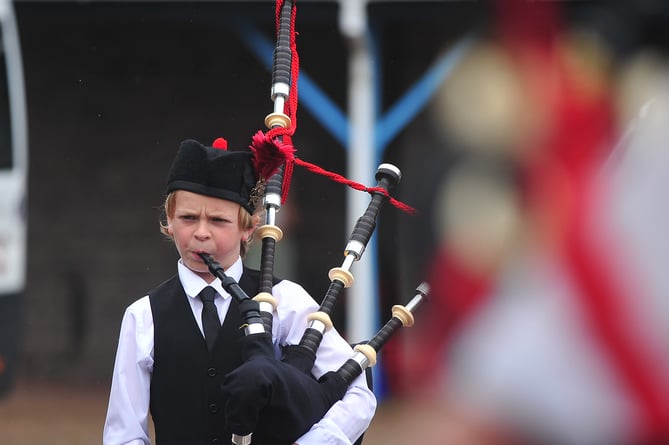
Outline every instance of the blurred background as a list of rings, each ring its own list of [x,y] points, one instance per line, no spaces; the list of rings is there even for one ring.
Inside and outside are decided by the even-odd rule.
[[[454,443],[465,445],[645,445],[669,443],[669,287],[668,262],[669,112],[669,8],[664,1],[313,1],[297,1],[297,44],[301,67],[299,122],[293,141],[300,158],[370,185],[378,162],[392,162],[402,170],[402,180],[392,195],[418,210],[414,216],[388,205],[381,213],[374,242],[353,272],[372,304],[360,329],[349,313],[358,312],[359,296],[347,289],[337,309],[334,325],[354,342],[376,331],[389,318],[392,305],[407,303],[419,282],[428,281],[432,290],[413,327],[400,331],[384,348],[374,372],[379,411],[365,437],[365,444]],[[0,287],[0,444],[87,444],[100,442],[119,326],[125,307],[175,272],[176,252],[158,231],[166,174],[180,141],[191,137],[207,143],[222,135],[232,147],[246,147],[272,109],[268,62],[274,42],[274,1],[138,2],[13,1],[21,60],[27,128],[27,152],[7,149],[22,138],[8,129],[17,109],[1,114],[3,194],[0,272],[9,277]],[[353,214],[349,201],[363,194],[296,167],[287,203],[278,215],[285,237],[277,247],[277,274],[300,282],[319,302],[328,286],[327,270],[341,264]],[[12,26],[3,21],[3,43],[10,44]],[[4,64],[10,74],[15,63],[6,45]],[[11,86],[2,96],[5,110],[12,101]],[[355,169],[360,165],[372,167],[360,177]],[[248,260],[252,265],[260,253],[251,251]],[[356,130],[369,133],[360,144]]]

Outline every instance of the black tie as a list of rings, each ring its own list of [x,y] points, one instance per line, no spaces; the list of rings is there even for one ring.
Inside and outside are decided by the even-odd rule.
[[[214,303],[214,298],[216,292],[214,288],[208,286],[203,289],[199,295],[199,297],[203,302],[203,307],[201,317],[205,337],[209,351],[211,351],[215,342],[217,334],[221,326],[216,307]]]

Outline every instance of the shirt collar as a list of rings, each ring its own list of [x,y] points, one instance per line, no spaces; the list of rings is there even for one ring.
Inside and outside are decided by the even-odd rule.
[[[179,278],[187,296],[193,298],[197,297],[202,290],[207,286],[211,286],[224,298],[230,297],[229,293],[223,289],[221,281],[217,278],[209,284],[203,279],[183,264],[183,262],[180,258],[177,265]],[[238,283],[243,271],[243,264],[240,256],[235,263],[224,272]]]

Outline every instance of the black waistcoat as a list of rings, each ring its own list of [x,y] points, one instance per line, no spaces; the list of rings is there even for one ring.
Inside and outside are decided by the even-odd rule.
[[[230,444],[231,433],[227,430],[222,417],[223,400],[219,389],[224,376],[241,363],[239,340],[243,335],[237,303],[233,299],[212,351],[208,351],[205,340],[198,327],[179,279],[177,275],[149,292],[154,325],[154,362],[150,393],[150,409],[154,424],[157,445],[179,445]],[[258,293],[258,272],[245,268],[239,283],[240,287],[252,298]]]

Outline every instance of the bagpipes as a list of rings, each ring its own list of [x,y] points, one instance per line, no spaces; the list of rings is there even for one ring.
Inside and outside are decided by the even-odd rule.
[[[316,357],[317,341],[305,341],[310,339],[313,327],[307,329],[300,344],[286,347],[283,360],[276,360],[270,332],[265,332],[258,302],[249,298],[233,279],[225,275],[223,268],[206,254],[201,255],[213,275],[220,279],[224,287],[239,304],[246,335],[242,338],[242,364],[225,377],[222,388],[226,397],[225,418],[228,426],[233,433],[232,442],[238,445],[257,444],[292,444],[322,418],[335,403],[342,398],[353,381],[369,367],[375,365],[377,353],[400,327],[414,325],[413,313],[428,296],[429,290],[427,283],[421,283],[416,289],[416,294],[405,306],[395,305],[392,309],[392,318],[366,343],[355,346],[353,355],[337,370],[326,373],[317,381],[310,372]],[[325,307],[321,306],[320,314],[329,316]],[[328,292],[329,302],[337,296]],[[336,277],[332,282],[339,281]]]
[[[299,344],[285,347],[282,360],[276,359],[272,342],[272,321],[277,302],[272,295],[275,244],[282,239],[282,232],[276,225],[276,215],[285,199],[293,165],[298,164],[322,174],[322,169],[293,157],[294,148],[287,143],[295,130],[297,66],[294,33],[295,6],[291,0],[277,0],[277,45],[274,53],[272,95],[275,111],[266,117],[267,134],[258,133],[254,136],[251,148],[256,156],[256,169],[261,178],[267,178],[263,200],[266,222],[255,231],[262,239],[259,292],[252,300],[214,259],[206,254],[200,254],[212,274],[220,279],[223,286],[238,303],[245,334],[242,340],[242,364],[226,376],[221,388],[226,398],[225,419],[235,444],[292,444],[322,418],[331,407],[342,398],[355,379],[376,362],[376,354],[399,328],[413,325],[413,312],[428,295],[430,287],[425,283],[419,285],[414,296],[406,306],[393,306],[392,317],[367,343],[356,345],[353,356],[336,371],[326,372],[318,381],[311,373],[323,335],[332,327],[331,315],[338,296],[344,288],[351,286],[354,279],[349,268],[361,258],[376,226],[376,220],[383,203],[390,201],[397,207],[409,208],[390,197],[388,191],[400,181],[401,171],[392,164],[380,164],[376,173],[377,187],[365,188],[330,172],[326,175],[371,194],[371,200],[363,215],[358,219],[344,251],[345,258],[341,266],[329,270],[330,285],[318,311],[309,316],[309,324]],[[284,162],[276,166],[264,168],[278,159]],[[262,158],[273,158],[271,162],[264,162]]]

